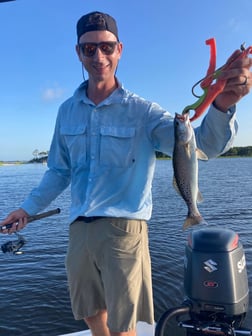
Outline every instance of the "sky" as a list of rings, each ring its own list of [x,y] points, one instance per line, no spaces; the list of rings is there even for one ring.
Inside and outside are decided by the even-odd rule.
[[[83,79],[80,63],[75,52],[76,36],[76,23],[82,15],[95,10],[106,12],[115,17],[118,25],[120,39],[123,43],[124,47],[117,74],[124,87],[147,99],[158,103],[172,114],[182,111],[184,107],[195,102],[196,98],[191,93],[191,87],[204,76],[209,64],[209,47],[204,43],[208,38],[215,38],[217,46],[217,67],[223,65],[234,50],[239,48],[244,41],[247,47],[252,44],[252,22],[251,18],[252,0],[213,0],[209,1],[195,0],[148,0],[144,1],[130,0],[125,1],[111,0],[18,0],[0,4],[0,131],[0,161],[21,160],[32,160],[34,150],[45,151],[49,150],[58,109],[61,103],[72,95]],[[239,124],[239,131],[233,146],[252,146],[252,93],[237,104],[237,117]],[[192,124],[196,126],[201,122],[200,118]]]

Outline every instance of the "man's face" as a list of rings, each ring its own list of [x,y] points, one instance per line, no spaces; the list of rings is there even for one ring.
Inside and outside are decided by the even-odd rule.
[[[109,79],[114,76],[117,66],[119,60],[122,52],[122,44],[118,42],[114,34],[108,31],[93,31],[85,33],[81,36],[79,40],[79,44],[75,47],[79,58],[89,75],[89,78],[95,80],[96,82],[101,81],[105,81]]]

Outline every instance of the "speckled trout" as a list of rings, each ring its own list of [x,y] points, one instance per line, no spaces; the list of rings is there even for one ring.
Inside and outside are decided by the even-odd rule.
[[[205,221],[198,210],[197,203],[202,201],[203,199],[198,187],[198,159],[207,160],[207,156],[200,150],[196,146],[195,134],[189,119],[189,113],[184,114],[176,114],[174,121],[174,130],[175,140],[173,154],[173,163],[174,175],[173,184],[175,188],[182,197],[187,205],[188,209],[188,214],[183,226],[183,230],[194,225],[204,223]]]

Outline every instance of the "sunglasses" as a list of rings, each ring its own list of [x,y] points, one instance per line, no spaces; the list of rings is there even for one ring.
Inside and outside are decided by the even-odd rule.
[[[93,57],[95,54],[97,50],[98,47],[104,55],[112,55],[118,42],[114,41],[107,41],[105,42],[95,43],[91,42],[83,43],[79,43],[79,47],[85,57]]]

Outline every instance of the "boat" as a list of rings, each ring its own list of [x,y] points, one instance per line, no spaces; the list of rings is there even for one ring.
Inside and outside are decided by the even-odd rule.
[[[154,336],[155,330],[155,325],[150,325],[144,322],[139,322],[138,321],[136,331],[137,329],[137,336]],[[68,334],[60,335],[61,336],[92,336],[91,331],[89,330],[84,330],[86,331],[81,331]]]

